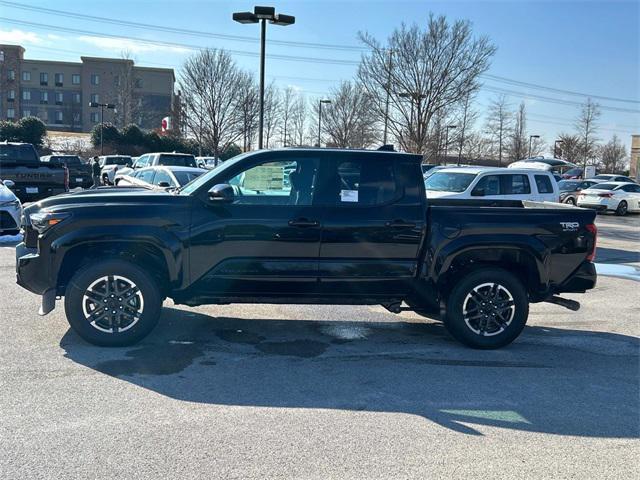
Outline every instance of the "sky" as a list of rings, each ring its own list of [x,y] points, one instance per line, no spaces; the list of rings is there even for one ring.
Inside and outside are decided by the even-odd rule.
[[[501,92],[506,94],[514,109],[524,100],[527,109],[529,134],[540,134],[550,145],[560,132],[571,132],[581,104],[590,96],[602,106],[599,136],[605,142],[615,133],[629,147],[631,134],[640,134],[640,1],[634,1],[445,1],[339,1],[300,0],[263,2],[279,12],[296,16],[295,25],[284,27],[268,25],[266,78],[281,87],[292,86],[314,101],[325,95],[341,81],[353,79],[363,50],[357,32],[367,32],[383,41],[401,23],[425,25],[429,13],[472,22],[474,35],[487,35],[498,48],[474,105],[482,115],[490,101]],[[25,58],[78,61],[80,56],[119,56],[127,49],[139,65],[175,68],[177,75],[184,60],[200,47],[227,48],[241,67],[258,73],[259,26],[234,23],[231,18],[233,12],[251,10],[255,4],[247,1],[140,0],[78,1],[0,0],[0,43],[20,44],[26,48]],[[68,13],[106,18],[114,22],[69,16]],[[143,23],[157,28],[127,25],[122,22]],[[169,32],[164,27],[191,31]]]

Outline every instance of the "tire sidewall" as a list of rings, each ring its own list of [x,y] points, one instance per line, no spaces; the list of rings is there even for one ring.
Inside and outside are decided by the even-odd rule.
[[[615,212],[617,215],[622,216],[626,215],[626,214],[628,211],[628,205],[626,201],[624,200],[622,200],[619,204]],[[620,208],[624,205],[623,204],[625,205],[625,209],[623,210]]]
[[[157,284],[151,276],[139,267],[129,262],[121,260],[109,260],[82,267],[73,277],[66,288],[64,304],[67,319],[72,329],[85,340],[93,344],[104,346],[125,346],[133,344],[145,337],[157,324],[160,316],[162,301]],[[139,289],[144,299],[144,309],[137,323],[124,332],[112,333],[103,332],[95,328],[85,319],[82,309],[82,302],[84,294],[88,286],[97,279],[107,275],[119,275],[127,278],[134,282]]]
[[[527,321],[529,310],[529,304],[527,292],[519,279],[505,270],[494,268],[483,268],[468,274],[452,289],[447,300],[447,310],[444,324],[452,336],[464,344],[473,348],[484,349],[493,349],[502,347],[511,343],[520,335]],[[513,319],[504,331],[499,334],[491,336],[482,336],[475,333],[469,328],[464,320],[463,307],[466,297],[473,288],[483,283],[497,283],[503,286],[510,292],[514,299],[515,311]]]

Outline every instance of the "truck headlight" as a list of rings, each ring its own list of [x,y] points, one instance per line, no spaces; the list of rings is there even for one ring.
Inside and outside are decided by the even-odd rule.
[[[38,213],[33,213],[29,215],[30,220],[32,227],[40,233],[42,233],[61,222],[70,216],[70,213],[54,212],[40,212]]]

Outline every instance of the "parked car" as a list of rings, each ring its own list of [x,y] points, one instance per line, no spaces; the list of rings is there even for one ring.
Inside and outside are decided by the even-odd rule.
[[[458,168],[447,168],[439,170],[426,179],[425,184],[428,199],[443,198],[469,199],[480,198],[487,200],[527,200],[559,202],[559,192],[557,183],[550,171],[531,169],[515,169],[484,167],[462,167]]]
[[[20,230],[22,211],[22,206],[20,201],[11,190],[15,185],[12,180],[2,180],[0,183],[0,235],[17,235]]]
[[[174,152],[161,152],[159,153],[149,153],[140,156],[135,166],[136,169],[152,166],[176,166],[198,168],[195,157],[191,154],[187,154]]]
[[[99,157],[99,164],[101,168],[101,175],[102,183],[106,185],[113,185],[116,173],[123,168],[130,168],[132,165],[132,159],[130,156],[122,155],[107,155]]]
[[[156,166],[154,167],[148,167],[137,170],[126,176],[116,178],[116,186],[135,186],[154,185],[163,188],[180,188],[209,170],[189,167],[172,167]]]
[[[629,182],[604,182],[598,183],[580,192],[577,203],[581,207],[594,209],[598,211],[613,211],[618,215],[624,216],[629,212],[640,212],[640,185]]]
[[[50,163],[64,166],[68,169],[69,179],[69,188],[75,188],[79,187],[84,188],[88,188],[93,184],[92,177],[91,165],[85,162],[78,155],[48,155],[40,158],[41,162]]]
[[[563,180],[557,183],[560,193],[560,202],[575,205],[577,204],[577,199],[579,192],[599,183],[599,182],[592,180]]]
[[[583,169],[579,167],[575,167],[570,169],[566,171],[561,175],[562,179],[571,180],[582,179],[583,175]]]
[[[215,157],[209,156],[199,156],[195,157],[197,166],[201,168],[211,169],[216,167],[222,161]]]
[[[596,284],[594,260],[596,236],[595,211],[540,203],[502,202],[499,208],[487,208],[482,201],[427,199],[420,164],[423,156],[387,151],[288,148],[244,153],[202,175],[177,192],[133,188],[95,189],[49,199],[25,208],[25,242],[16,247],[18,284],[42,297],[41,314],[54,310],[57,296],[63,296],[67,319],[74,330],[87,341],[100,345],[127,345],[139,341],[155,327],[165,298],[187,305],[242,303],[380,304],[394,314],[410,308],[424,315],[442,319],[454,338],[475,348],[497,348],[512,342],[525,326],[530,302],[547,301],[575,308],[577,303],[555,296],[563,292],[585,292]],[[285,168],[292,167],[288,182],[285,186]]]
[[[37,152],[32,144],[26,143],[8,142],[0,142],[0,176],[5,180],[10,180],[14,183],[13,192],[22,202],[33,201],[68,191],[69,181],[67,168],[61,165],[40,162]]]
[[[617,182],[638,183],[633,179],[626,176],[614,174],[598,174],[590,179],[595,180],[602,182]]]

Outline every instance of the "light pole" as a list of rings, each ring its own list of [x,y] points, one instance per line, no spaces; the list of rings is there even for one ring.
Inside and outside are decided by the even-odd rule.
[[[446,126],[445,135],[445,139],[444,158],[445,162],[447,161],[448,147],[448,133],[450,129],[454,129],[457,128],[457,125],[448,125]],[[459,165],[459,161],[458,159],[458,163]]]
[[[563,144],[563,140],[556,140],[554,143],[554,158],[559,158],[557,157],[558,153],[558,144]]]
[[[259,149],[263,149],[263,129],[264,117],[265,61],[266,22],[276,25],[285,26],[290,25],[295,23],[295,17],[283,14],[275,14],[275,7],[254,6],[254,12],[237,12],[232,15],[233,20],[242,24],[248,24],[261,23],[261,38],[260,42],[261,46],[260,55],[260,84],[259,88],[260,92],[259,117]]]
[[[540,135],[530,135],[529,138],[529,145],[528,158],[531,158],[532,138],[540,138]]]
[[[104,117],[104,108],[111,109],[115,109],[115,104],[106,103],[90,102],[88,107],[96,108],[100,107],[101,111],[101,116],[100,121],[101,125],[100,132],[100,144],[101,156],[104,153],[103,148],[103,139]]]
[[[318,147],[321,147],[321,132],[322,112],[322,104],[330,104],[332,100],[328,100],[324,99],[326,100],[320,100],[319,103],[319,111],[318,132]]]

